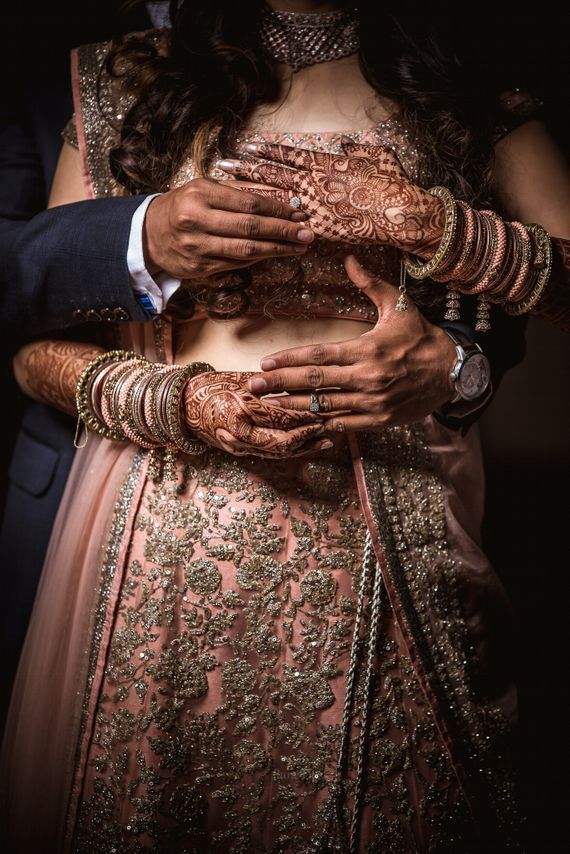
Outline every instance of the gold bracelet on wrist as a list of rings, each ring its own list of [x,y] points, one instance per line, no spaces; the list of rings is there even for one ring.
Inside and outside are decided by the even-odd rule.
[[[104,353],[92,360],[84,369],[80,375],[76,387],[75,400],[78,417],[92,433],[114,440],[120,440],[124,437],[111,430],[97,418],[90,407],[89,393],[91,382],[100,368],[112,362],[123,362],[131,360],[141,360],[145,358],[134,352],[119,350],[111,350]]]
[[[530,311],[536,306],[549,282],[552,270],[553,254],[551,239],[547,231],[539,224],[531,223],[524,226],[532,236],[534,240],[537,251],[533,264],[539,269],[537,280],[530,294],[520,302],[514,303],[505,303],[504,310],[509,314],[515,316],[521,315]]]
[[[454,250],[454,238],[456,233],[458,216],[457,211],[457,204],[451,192],[445,187],[437,186],[427,190],[430,194],[438,198],[443,202],[445,211],[445,220],[442,238],[432,258],[425,262],[417,261],[408,253],[404,254],[403,261],[406,270],[414,279],[421,280],[427,278],[445,266],[449,255]]]
[[[197,455],[203,453],[207,447],[202,441],[190,439],[183,434],[180,416],[180,403],[183,390],[189,380],[196,375],[215,370],[212,366],[204,362],[193,362],[180,369],[180,373],[169,390],[166,410],[168,424],[172,441],[177,449],[189,455]]]

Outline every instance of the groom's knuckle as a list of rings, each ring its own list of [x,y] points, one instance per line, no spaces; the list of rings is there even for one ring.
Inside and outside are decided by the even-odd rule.
[[[324,384],[324,379],[323,372],[318,366],[313,366],[308,369],[306,373],[307,381],[307,385],[314,388],[318,387]]]
[[[259,211],[260,205],[260,197],[256,197],[255,193],[251,192],[243,193],[243,198],[241,201],[241,205],[243,212],[250,215],[255,214]]]
[[[344,374],[345,378],[344,384],[351,388],[356,389],[365,388],[367,384],[367,372],[362,364],[355,365],[352,365],[347,367]]]
[[[238,253],[240,257],[246,258],[250,258],[256,256],[257,248],[254,241],[246,239],[244,239],[239,242],[238,247]]]
[[[323,364],[326,358],[326,351],[322,345],[318,345],[318,344],[311,347],[309,354],[310,361],[317,365]]]
[[[277,225],[275,237],[279,240],[286,241],[292,241],[296,239],[296,229],[290,225],[286,223],[282,224]]]
[[[367,342],[365,349],[363,353],[364,358],[369,358],[375,361],[379,360],[383,357],[384,351],[384,347],[382,341],[378,338],[376,339],[372,339]]]
[[[242,225],[243,234],[247,237],[254,238],[259,236],[260,230],[260,223],[258,218],[252,215],[248,215],[243,218]]]
[[[369,373],[368,385],[374,392],[379,393],[384,389],[387,383],[387,377],[383,372],[371,370]]]

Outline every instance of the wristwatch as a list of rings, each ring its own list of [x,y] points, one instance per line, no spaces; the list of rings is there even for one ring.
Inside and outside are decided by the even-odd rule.
[[[490,385],[490,363],[478,344],[467,340],[448,328],[443,329],[456,346],[457,359],[449,375],[450,384],[455,391],[455,397],[449,402],[453,404],[461,400],[473,401],[483,395]]]

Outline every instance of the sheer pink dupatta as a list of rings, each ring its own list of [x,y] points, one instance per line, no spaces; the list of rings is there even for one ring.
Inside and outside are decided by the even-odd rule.
[[[73,828],[88,740],[105,663],[106,638],[122,577],[131,526],[145,480],[147,460],[133,445],[112,442],[90,435],[87,446],[76,454],[55,523],[13,691],[2,750],[0,784],[2,816],[9,851],[54,854],[67,849]],[[79,52],[73,50],[71,67],[76,126],[86,199],[122,192],[111,182],[97,182],[97,163],[105,164],[109,145],[105,118],[92,108],[88,78],[81,82]],[[129,323],[120,325],[121,347],[138,352],[155,361],[172,361],[169,324]],[[98,47],[86,46],[87,53]]]
[[[90,448],[77,454],[53,532],[15,684],[5,733],[2,760],[2,800],[9,850],[54,853],[62,850],[67,807],[77,761],[77,747],[83,722],[84,699],[91,674],[90,641],[101,597],[101,567],[109,541],[110,525],[117,497],[132,465],[135,448],[90,438]],[[116,554],[116,564],[120,565],[120,554]],[[98,661],[96,667],[101,669],[104,662]]]

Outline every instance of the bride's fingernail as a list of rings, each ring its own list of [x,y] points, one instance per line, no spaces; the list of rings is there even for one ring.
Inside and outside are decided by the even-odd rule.
[[[235,167],[234,161],[230,160],[220,160],[215,163],[215,167],[224,170],[232,171]]]
[[[258,377],[252,379],[248,381],[248,385],[251,391],[255,394],[262,392],[267,390],[267,384],[264,379]]]
[[[274,407],[281,408],[282,408],[283,405],[281,401],[277,399],[265,399],[265,402]]]
[[[267,371],[275,369],[277,367],[277,363],[273,359],[269,358],[265,358],[261,360],[260,366],[262,370],[267,370]]]
[[[243,148],[249,152],[253,153],[257,153],[259,151],[259,147],[258,144],[254,143],[247,143],[243,145]]]
[[[329,440],[325,440],[321,442],[320,442],[318,446],[319,450],[324,450],[329,449],[333,447],[333,442]]]

